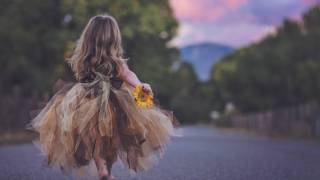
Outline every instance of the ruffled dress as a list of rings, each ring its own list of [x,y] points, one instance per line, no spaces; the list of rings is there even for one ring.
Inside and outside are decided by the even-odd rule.
[[[133,88],[118,78],[117,78],[115,69],[109,74],[103,63],[99,67],[93,68],[78,82],[64,85],[49,101],[46,105],[29,124],[31,129],[35,131],[39,134],[39,139],[36,141],[45,157],[45,161],[48,165],[57,166],[66,171],[76,169],[88,165],[97,154],[106,160],[108,165],[110,166],[119,159],[124,165],[135,172],[148,169],[156,164],[159,154],[163,153],[171,137],[182,135],[179,127],[179,123],[171,111],[166,110],[160,107],[159,102],[150,108],[142,108],[138,107],[132,94]],[[95,145],[98,139],[102,143],[99,148]]]

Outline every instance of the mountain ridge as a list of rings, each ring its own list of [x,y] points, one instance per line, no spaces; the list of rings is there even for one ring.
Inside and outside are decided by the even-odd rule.
[[[235,50],[233,47],[222,44],[215,43],[209,42],[202,42],[204,43],[200,43],[188,45],[180,48],[181,56],[182,61],[191,63],[194,67],[195,71],[198,76],[199,80],[206,80],[209,78],[209,74],[211,69],[213,65],[217,62],[223,57],[231,53]]]

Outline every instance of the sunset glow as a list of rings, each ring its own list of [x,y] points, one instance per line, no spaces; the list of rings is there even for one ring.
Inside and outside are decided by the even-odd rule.
[[[190,44],[205,42],[212,42],[224,44],[236,47],[241,47],[250,43],[261,40],[265,36],[270,33],[274,33],[276,29],[286,17],[293,19],[300,19],[302,13],[315,4],[320,4],[320,0],[271,0],[267,1],[263,0],[169,0],[174,12],[174,13],[180,24],[178,31],[178,36],[170,43],[175,46],[184,46]]]

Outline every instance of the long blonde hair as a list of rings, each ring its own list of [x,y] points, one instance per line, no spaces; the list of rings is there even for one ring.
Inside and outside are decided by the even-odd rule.
[[[81,35],[76,44],[76,46],[71,56],[65,60],[67,60],[75,74],[75,77],[79,80],[88,72],[90,68],[95,67],[103,63],[107,68],[110,74],[113,68],[117,68],[119,74],[121,70],[121,63],[125,62],[126,58],[123,58],[123,50],[121,41],[121,34],[118,25],[116,21],[112,16],[108,15],[98,15],[91,18],[84,29]],[[116,67],[113,66],[116,65]]]

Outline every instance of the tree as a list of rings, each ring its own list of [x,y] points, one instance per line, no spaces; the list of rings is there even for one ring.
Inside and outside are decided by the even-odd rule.
[[[175,34],[177,23],[166,0],[154,2],[140,0],[136,1],[114,0],[95,0],[91,1],[73,0],[40,0],[32,0],[28,1],[5,1],[1,10],[0,22],[2,25],[0,28],[1,66],[1,93],[10,93],[14,87],[19,88],[27,95],[34,91],[41,93],[49,91],[54,81],[59,77],[69,78],[71,76],[65,63],[63,62],[64,56],[73,47],[76,40],[90,17],[102,13],[108,13],[114,16],[118,21],[123,34],[124,44],[127,56],[133,60],[129,63],[145,81],[149,81],[157,87],[155,82],[162,82],[158,79],[164,80],[172,63],[177,57],[177,53],[175,49],[168,48],[166,44]]]
[[[319,23],[320,19],[320,8],[317,6],[312,8],[303,15],[303,22],[296,22],[286,19],[278,29],[276,35],[270,35],[260,42],[238,50],[233,54],[226,57],[220,62],[214,66],[211,76],[211,80],[218,88],[222,98],[220,106],[229,101],[233,102],[242,112],[263,110],[280,107],[294,105],[316,100],[320,100],[319,92],[320,88],[320,78],[318,69],[320,66],[320,54],[318,49],[319,45],[320,33]]]
[[[151,84],[163,106],[170,105],[174,94],[169,90],[173,84],[177,87],[177,83],[172,83],[172,75],[171,66],[180,57],[177,49],[168,47],[167,44],[175,34],[178,25],[167,0],[152,1],[140,0],[129,1],[125,0],[92,0],[88,1],[80,0],[31,0],[27,1],[19,0],[3,0],[0,9],[0,76],[0,96],[5,99],[0,105],[2,119],[15,126],[28,121],[28,110],[32,109],[29,103],[20,110],[26,113],[21,116],[11,111],[19,106],[24,99],[52,94],[52,86],[58,78],[72,80],[73,76],[70,69],[64,61],[64,56],[70,52],[85,25],[93,15],[108,13],[116,18],[122,31],[125,54],[129,59],[129,64],[142,80]],[[11,117],[3,115],[9,113]]]

